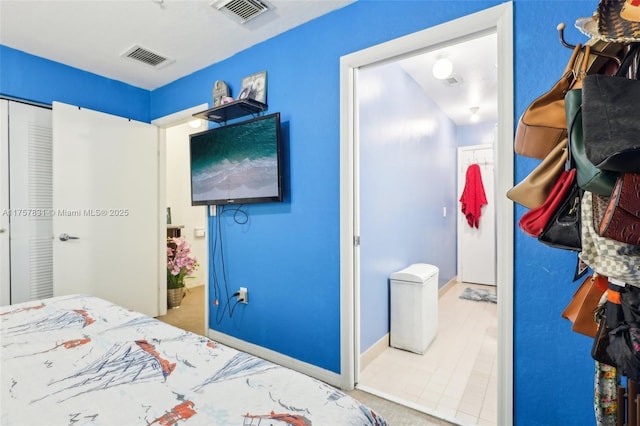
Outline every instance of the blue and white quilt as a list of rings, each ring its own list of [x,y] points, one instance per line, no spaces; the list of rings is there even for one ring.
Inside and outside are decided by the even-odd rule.
[[[74,295],[18,304],[0,308],[0,377],[0,424],[5,425],[224,425],[290,425],[295,426],[386,425],[385,421],[373,411],[339,390],[305,375],[185,331],[95,297]]]

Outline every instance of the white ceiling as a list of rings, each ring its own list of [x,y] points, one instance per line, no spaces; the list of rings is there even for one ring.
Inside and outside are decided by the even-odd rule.
[[[325,14],[349,4],[354,0],[261,0],[272,9],[243,24],[239,23],[211,5],[212,0],[0,0],[0,44],[138,87],[150,90],[157,88],[232,56],[241,51]],[[402,61],[402,66],[424,88],[426,92],[457,125],[468,124],[470,115],[469,107],[478,106],[481,120],[493,119],[497,114],[497,100],[496,41],[494,35],[456,44]],[[454,74],[462,78],[458,86],[447,86],[432,77],[431,68],[438,55],[444,54],[454,62]],[[170,59],[171,63],[156,68],[120,55],[136,45]],[[263,71],[258,63],[254,72]]]
[[[238,22],[210,5],[210,0],[0,0],[0,44],[149,90],[157,88],[229,57],[236,53],[352,2],[354,0],[266,0],[272,9],[243,24]],[[175,62],[158,69],[120,56],[136,44],[153,52],[169,58]],[[263,71],[257,63],[254,72]]]
[[[400,66],[422,87],[427,95],[436,102],[441,109],[458,125],[472,124],[471,115],[471,109],[477,107],[479,122],[491,121],[497,122],[497,34],[493,33],[462,41],[399,61]],[[452,84],[445,80],[439,80],[434,77],[432,72],[433,66],[437,59],[442,57],[450,59],[453,64],[453,77],[457,83]]]

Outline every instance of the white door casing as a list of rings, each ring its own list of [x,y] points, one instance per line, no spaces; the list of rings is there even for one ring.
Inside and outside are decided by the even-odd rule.
[[[360,68],[406,56],[422,50],[489,31],[496,31],[498,47],[498,130],[495,157],[499,165],[496,171],[496,194],[504,194],[513,184],[513,151],[512,147],[513,111],[513,3],[507,2],[488,9],[341,57],[340,64],[341,153],[340,157],[341,181],[340,201],[341,209],[340,228],[341,274],[341,388],[352,389],[357,382],[359,365],[359,297],[357,273],[357,249],[354,244],[357,228],[357,194],[358,142],[356,101],[358,86],[358,72]],[[513,205],[506,197],[498,197],[496,201],[497,224],[496,239],[498,266],[496,279],[498,300],[498,424],[511,424],[513,417]]]
[[[158,250],[165,245],[159,234],[161,217],[158,199],[158,130],[156,126],[65,104],[53,102],[53,176],[54,296],[82,293],[101,297],[128,308],[152,316],[158,316],[159,257]],[[73,238],[63,242],[60,237],[65,234]]]

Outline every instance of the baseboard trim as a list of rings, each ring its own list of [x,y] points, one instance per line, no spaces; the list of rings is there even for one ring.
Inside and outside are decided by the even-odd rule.
[[[189,290],[204,286],[204,284],[202,283],[197,283],[199,284],[188,285],[184,286]]]
[[[439,289],[438,294],[439,299],[455,285],[458,283],[457,278],[457,276],[451,279]]]
[[[370,347],[366,351],[360,355],[360,371],[364,370],[370,363],[387,349],[390,345],[390,336],[388,332],[380,339]]]
[[[317,379],[336,387],[340,387],[342,377],[338,374],[322,368],[296,359],[283,354],[220,332],[209,328],[207,333],[208,337],[215,341],[233,348],[264,359],[279,365],[286,367]]]

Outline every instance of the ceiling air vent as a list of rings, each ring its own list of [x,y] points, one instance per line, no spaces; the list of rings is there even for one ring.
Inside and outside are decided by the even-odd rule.
[[[269,10],[269,7],[264,2],[257,0],[216,0],[210,3],[212,7],[216,8],[240,23],[243,24],[263,13]]]
[[[447,86],[456,86],[458,85],[462,82],[462,78],[454,74],[442,80],[443,84]]]
[[[166,57],[153,52],[149,50],[138,45],[131,48],[121,55],[121,56],[141,62],[147,65],[158,69],[170,64],[174,61]]]

